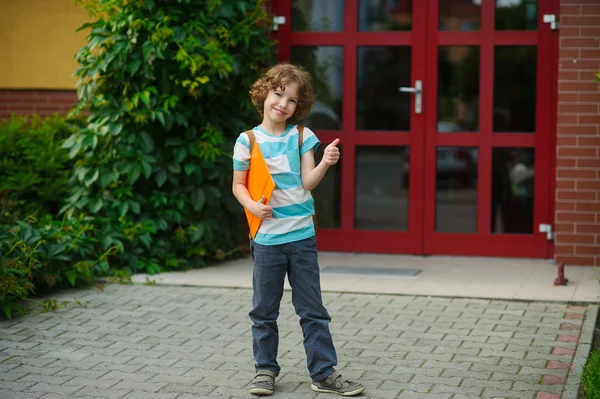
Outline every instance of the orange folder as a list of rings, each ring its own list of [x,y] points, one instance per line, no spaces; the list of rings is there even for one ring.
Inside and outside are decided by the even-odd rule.
[[[265,204],[268,204],[272,195],[275,185],[264,158],[258,144],[254,143],[251,154],[250,161],[250,167],[247,176],[247,188],[251,197],[254,201],[258,201],[261,197],[265,196]],[[245,210],[250,230],[250,237],[254,239],[262,221],[261,219],[246,209]]]

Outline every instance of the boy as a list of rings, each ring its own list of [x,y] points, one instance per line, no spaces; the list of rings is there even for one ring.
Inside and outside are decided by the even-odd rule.
[[[339,158],[338,139],[325,148],[322,161],[315,167],[314,151],[320,143],[312,131],[307,128],[303,130],[301,145],[298,126],[290,124],[305,117],[311,110],[314,100],[310,74],[299,67],[283,63],[271,68],[253,84],[250,94],[254,105],[263,119],[261,124],[253,129],[256,140],[254,145],[259,145],[276,186],[268,206],[262,198],[256,202],[252,200],[246,187],[246,178],[250,160],[249,136],[245,133],[240,134],[234,149],[233,193],[242,206],[261,219],[262,223],[255,237],[250,243],[254,263],[253,278],[253,308],[249,314],[252,321],[253,349],[257,373],[248,391],[256,395],[272,395],[280,367],[276,361],[279,340],[277,322],[286,272],[292,289],[292,300],[302,328],[308,368],[312,381],[311,390],[350,396],[357,395],[364,390],[364,385],[346,380],[333,369],[337,364],[337,358],[329,328],[330,317],[322,302],[315,232],[313,221],[314,203],[310,191],[317,186],[330,166],[336,164]]]

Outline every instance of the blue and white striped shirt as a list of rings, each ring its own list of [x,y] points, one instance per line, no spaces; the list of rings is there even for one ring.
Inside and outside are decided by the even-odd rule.
[[[310,192],[303,187],[301,175],[300,157],[310,150],[316,150],[321,143],[311,130],[305,127],[303,131],[303,142],[299,150],[298,145],[298,132],[297,125],[288,125],[284,134],[277,136],[271,135],[258,126],[253,128],[256,140],[255,144],[259,146],[275,184],[275,189],[269,203],[273,208],[273,216],[271,220],[263,221],[254,240],[257,244],[266,245],[277,245],[297,241],[315,236],[315,230],[313,222],[314,202]],[[239,171],[249,170],[250,154],[249,139],[247,133],[241,133],[235,144],[233,158],[233,169]]]

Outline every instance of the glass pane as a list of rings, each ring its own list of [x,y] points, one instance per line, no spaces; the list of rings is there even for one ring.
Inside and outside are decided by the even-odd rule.
[[[496,46],[494,64],[494,93],[493,132],[535,132],[536,105],[537,51],[536,46]]]
[[[356,124],[357,130],[395,130],[406,131],[410,130],[411,98],[410,93],[400,93],[398,89],[402,86],[411,86],[411,48],[406,46],[390,46],[386,47],[372,46],[358,48],[358,61]]]
[[[537,30],[537,0],[496,0],[495,21],[495,30]]]
[[[447,46],[439,48],[438,85],[438,114],[437,131],[442,132],[477,132],[479,128],[479,87],[480,51],[478,46]]]
[[[413,4],[412,0],[359,0],[358,20],[359,31],[412,31],[412,16]]]
[[[291,46],[291,62],[303,66],[313,77],[313,87],[317,95],[313,109],[310,113],[301,123],[308,126],[312,129],[331,130],[342,130],[342,122],[343,72],[343,47],[339,46]]]
[[[533,234],[534,181],[535,153],[533,148],[494,148],[492,154],[492,204],[491,229],[493,233],[516,234]]]
[[[478,149],[467,147],[438,147],[436,162],[436,215],[435,228],[436,232],[459,233],[477,233],[477,199],[478,175],[477,171],[478,159]]]
[[[356,148],[356,165],[355,228],[359,230],[385,230],[406,231],[408,227],[409,169],[409,147],[393,147],[363,146]]]
[[[317,187],[313,191],[313,195],[315,202],[315,210],[317,218],[318,228],[340,228],[341,224],[341,209],[340,205],[341,201],[341,160],[335,165],[331,166]],[[322,158],[324,150],[328,143],[322,143],[315,153],[315,163],[318,164]],[[341,155],[343,154],[341,145],[338,146]]]
[[[344,19],[344,0],[292,0],[292,10],[291,17],[292,31],[297,32],[301,32],[314,31],[318,32],[333,31],[343,31]]]
[[[481,1],[449,0],[444,0],[439,2],[439,31],[473,31],[480,30],[481,12]]]

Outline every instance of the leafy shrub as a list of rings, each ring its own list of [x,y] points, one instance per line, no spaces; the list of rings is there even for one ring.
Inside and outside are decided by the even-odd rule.
[[[178,0],[169,1],[79,0],[97,20],[82,27],[90,30],[87,45],[77,53],[80,102],[75,112],[87,111],[87,125],[69,138],[65,144],[71,155],[81,157],[74,167],[66,209],[69,215],[87,211],[103,220],[100,226],[103,250],[115,245],[119,250],[112,260],[114,265],[155,273],[164,270],[200,265],[230,256],[242,242],[245,223],[241,209],[231,194],[231,151],[235,137],[257,117],[249,99],[248,90],[264,64],[272,62],[273,45],[268,36],[268,24],[264,1]]]
[[[15,310],[22,314],[25,309],[25,301],[35,294],[42,294],[50,291],[69,286],[73,287],[92,284],[95,275],[106,273],[109,267],[106,259],[114,248],[99,256],[96,251],[96,239],[94,235],[94,227],[89,218],[67,219],[60,221],[52,220],[49,216],[40,222],[31,217],[12,225],[0,225],[0,307],[9,319]]]
[[[41,216],[48,214],[56,214],[62,206],[61,202],[67,194],[69,176],[75,161],[70,159],[68,152],[61,148],[62,143],[73,133],[73,129],[64,119],[57,116],[44,119],[34,115],[30,116],[14,115],[8,120],[0,120],[0,223],[11,223],[24,217],[34,214]]]

